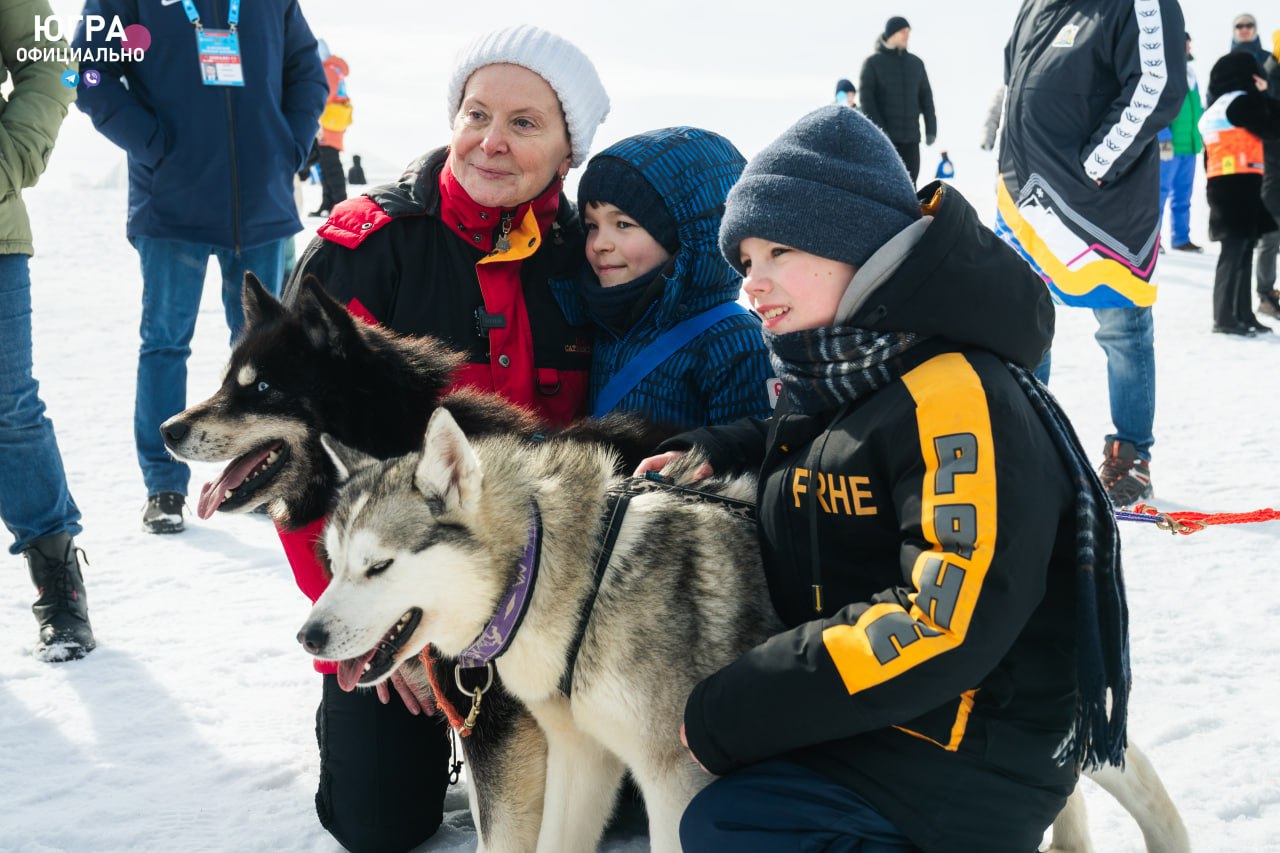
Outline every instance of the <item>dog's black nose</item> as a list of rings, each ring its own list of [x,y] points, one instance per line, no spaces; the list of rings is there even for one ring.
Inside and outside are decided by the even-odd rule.
[[[297,636],[298,641],[309,654],[316,655],[320,654],[328,642],[328,633],[321,625],[314,625],[304,626]]]
[[[171,442],[179,442],[189,434],[189,426],[185,423],[181,421],[173,421],[162,425],[161,430],[162,434],[166,441]]]

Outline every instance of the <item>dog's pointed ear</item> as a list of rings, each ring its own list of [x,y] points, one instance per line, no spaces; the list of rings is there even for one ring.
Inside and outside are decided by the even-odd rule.
[[[302,280],[297,305],[297,309],[302,327],[310,343],[316,348],[340,354],[343,350],[344,335],[354,332],[354,325],[350,314],[325,291],[318,279],[308,274]]]
[[[346,445],[325,432],[319,437],[322,446],[335,466],[339,483],[345,482],[355,472],[377,462],[376,458]]]
[[[426,496],[438,496],[443,500],[445,509],[459,509],[465,512],[473,511],[478,507],[482,477],[479,461],[466,437],[447,409],[438,407],[430,417],[425,434],[422,455],[415,473],[415,487]]]
[[[245,271],[242,289],[242,305],[246,329],[254,327],[269,320],[276,319],[283,315],[284,310],[281,304],[252,272]]]

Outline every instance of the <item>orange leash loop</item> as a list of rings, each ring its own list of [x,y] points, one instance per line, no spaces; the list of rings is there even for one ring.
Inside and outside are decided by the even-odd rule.
[[[431,688],[435,694],[437,707],[443,711],[452,729],[460,736],[465,737],[471,734],[472,730],[464,727],[464,721],[462,717],[448,700],[437,679],[434,666],[435,660],[431,655],[432,646],[428,646],[420,653],[419,658],[426,670]]]

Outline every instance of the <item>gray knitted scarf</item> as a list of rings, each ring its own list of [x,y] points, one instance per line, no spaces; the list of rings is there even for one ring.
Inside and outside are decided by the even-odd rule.
[[[1127,736],[1127,711],[1131,681],[1127,607],[1120,555],[1120,543],[1113,508],[1067,417],[1053,396],[1026,368],[1006,362],[1009,369],[1036,410],[1071,477],[1075,492],[1077,703],[1073,730],[1060,749],[1059,759],[1087,769],[1107,764],[1123,767]]]
[[[813,413],[831,409],[866,396],[891,383],[905,372],[899,357],[923,339],[919,334],[907,332],[879,333],[851,326],[835,326],[776,335],[764,333],[772,365],[794,410],[805,413]]]

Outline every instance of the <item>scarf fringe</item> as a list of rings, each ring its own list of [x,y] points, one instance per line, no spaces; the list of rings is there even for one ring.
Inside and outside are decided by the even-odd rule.
[[[1069,421],[1052,394],[1025,368],[1008,362],[1008,368],[1023,389],[1072,474],[1076,495],[1076,591],[1077,697],[1072,728],[1054,755],[1060,763],[1070,762],[1084,770],[1109,764],[1123,768],[1127,737],[1127,712],[1131,681],[1127,611],[1117,529],[1109,498],[1090,464]]]

